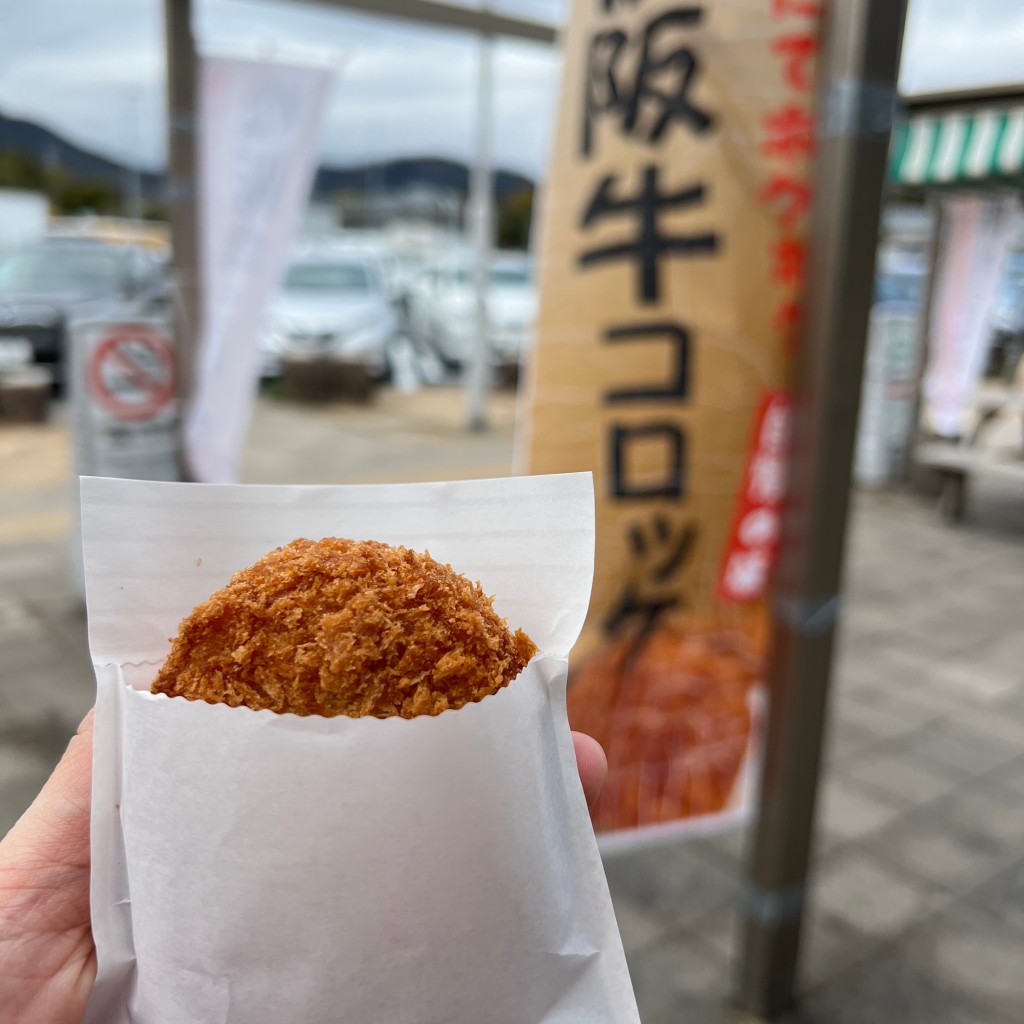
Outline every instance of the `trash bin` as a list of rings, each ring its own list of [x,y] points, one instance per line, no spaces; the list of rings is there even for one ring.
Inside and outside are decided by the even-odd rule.
[[[49,369],[39,366],[26,366],[0,372],[0,413],[6,421],[17,423],[44,423],[48,417],[50,396],[53,384],[53,374]]]

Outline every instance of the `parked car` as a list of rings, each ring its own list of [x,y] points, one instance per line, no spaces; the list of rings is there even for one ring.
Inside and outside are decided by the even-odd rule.
[[[461,366],[468,358],[474,341],[475,323],[474,294],[471,265],[464,257],[433,265],[420,273],[409,288],[409,318],[411,330],[433,346],[444,362],[453,367]],[[486,334],[484,340],[494,366],[505,367],[518,365],[532,341],[537,302],[532,277],[532,263],[525,254],[503,254],[494,258],[488,270],[486,297]]]
[[[382,379],[388,372],[387,351],[398,329],[398,319],[379,265],[371,253],[340,247],[299,251],[289,262],[281,288],[269,311],[261,342],[263,377],[279,376],[283,359],[303,359],[326,356],[337,362],[361,366],[371,377]]]
[[[10,363],[25,357],[51,371],[58,392],[63,387],[65,376],[66,323],[73,315],[103,312],[113,306],[141,311],[149,305],[167,301],[169,294],[165,266],[158,256],[138,246],[113,244],[89,239],[48,238],[15,251],[0,263],[0,362]]]

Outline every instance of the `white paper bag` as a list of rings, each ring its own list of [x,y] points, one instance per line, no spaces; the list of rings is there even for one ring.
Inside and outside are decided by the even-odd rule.
[[[587,612],[593,560],[593,495],[588,473],[563,476],[401,486],[317,487],[214,486],[83,478],[83,526],[91,650],[98,680],[92,818],[92,907],[99,973],[85,1024],[523,1024],[639,1021],[618,932],[578,776],[564,708],[567,656]],[[412,720],[301,717],[190,701],[147,692],[182,617],[240,570],[274,548],[302,536],[372,539],[426,551],[482,584],[511,626],[526,630],[542,651],[507,689],[461,709]]]

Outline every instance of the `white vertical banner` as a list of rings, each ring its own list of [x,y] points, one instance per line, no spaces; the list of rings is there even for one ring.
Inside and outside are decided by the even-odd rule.
[[[259,367],[258,337],[265,309],[279,283],[287,251],[307,200],[316,168],[320,133],[332,75],[331,70],[219,57],[202,58],[199,137],[199,191],[204,308],[198,352],[194,397],[187,414],[185,438],[188,466],[197,481],[234,483],[251,414]]]
[[[924,382],[926,424],[942,437],[954,437],[962,433],[971,397],[980,379],[991,334],[991,315],[1021,210],[1017,197],[986,198],[960,195],[942,199],[943,233],[930,319],[928,364]]]

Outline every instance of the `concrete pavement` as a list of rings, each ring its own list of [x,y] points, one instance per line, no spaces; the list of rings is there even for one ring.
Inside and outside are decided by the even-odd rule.
[[[954,530],[941,524],[926,501],[903,495],[859,495],[855,505],[832,722],[821,806],[813,907],[805,943],[804,998],[791,1023],[1018,1024],[1024,1017],[1024,517],[1024,495],[979,487],[968,525]],[[0,428],[0,834],[33,797],[91,700],[93,684],[82,612],[68,582],[69,462],[67,433],[59,421],[46,427]],[[736,904],[743,836],[734,834],[612,858],[606,865],[645,1024],[738,1020],[727,1003],[735,964]],[[410,395],[386,394],[377,408],[297,408],[265,399],[259,402],[243,471],[248,482],[340,482],[492,476],[510,472],[513,398],[497,396],[492,432],[472,436],[461,433],[461,396],[447,388]]]

